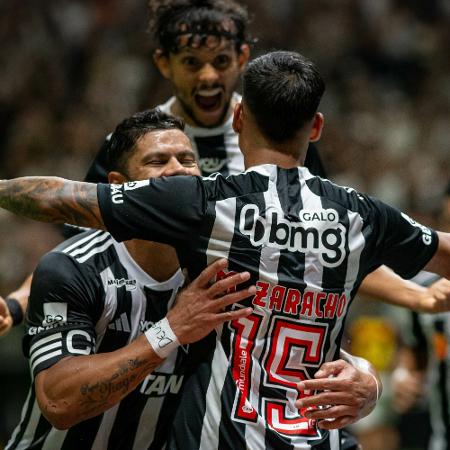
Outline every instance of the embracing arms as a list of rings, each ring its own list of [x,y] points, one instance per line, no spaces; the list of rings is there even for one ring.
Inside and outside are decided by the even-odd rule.
[[[444,278],[439,280],[427,287],[423,287],[416,283],[402,278],[396,274],[386,266],[382,266],[368,275],[363,281],[358,292],[359,293],[393,305],[407,308],[417,312],[432,313],[437,313],[450,310],[450,281]]]
[[[142,382],[146,376],[153,372],[163,361],[149,342],[146,335],[142,335],[130,344],[113,352],[78,356],[67,356],[52,366],[38,373],[35,380],[37,398],[43,414],[52,425],[59,429],[67,429],[80,422],[99,415],[119,402]],[[180,344],[186,344],[198,341],[210,333],[215,327],[224,322],[248,316],[252,312],[252,308],[243,308],[232,311],[224,311],[225,307],[241,300],[255,293],[255,286],[229,293],[235,286],[249,279],[249,272],[239,273],[211,284],[216,273],[226,267],[227,261],[222,259],[209,266],[185,289],[178,295],[176,304],[167,314],[166,318]]]

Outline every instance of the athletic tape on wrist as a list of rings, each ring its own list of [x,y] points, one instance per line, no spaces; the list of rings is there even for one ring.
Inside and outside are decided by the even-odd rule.
[[[19,325],[23,321],[24,315],[22,309],[18,300],[12,297],[8,297],[5,301],[8,307],[11,316],[13,321],[13,326]]]
[[[157,355],[162,358],[166,358],[173,350],[177,348],[180,344],[176,336],[171,328],[166,317],[153,325],[150,329],[145,332],[146,337],[151,346]]]
[[[367,373],[372,376],[375,381],[376,385],[376,400],[378,401],[380,398],[380,392],[379,383],[377,377],[373,374],[369,372]]]

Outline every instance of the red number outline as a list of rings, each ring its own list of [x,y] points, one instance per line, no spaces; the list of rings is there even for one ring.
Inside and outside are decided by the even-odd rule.
[[[323,360],[323,349],[328,330],[328,324],[297,321],[278,316],[272,316],[272,322],[268,332],[265,327],[261,331],[261,325],[265,316],[253,313],[246,318],[233,321],[228,325],[234,336],[231,347],[231,365],[232,375],[238,389],[233,408],[233,420],[255,423],[257,419],[257,413],[248,400],[252,385],[252,354],[255,348],[255,340],[264,338],[263,334],[268,335],[265,353],[259,360],[263,374],[262,384],[285,390],[290,399],[299,395],[296,386],[298,382],[309,377],[303,367],[319,368]],[[281,434],[289,436],[302,436],[311,437],[319,435],[314,422],[304,417],[297,411],[287,411],[289,404],[288,400],[262,398],[262,408],[260,412],[270,427]],[[289,362],[297,356],[301,356],[301,360],[298,368],[289,366]],[[282,352],[278,354],[277,349],[282,346]]]

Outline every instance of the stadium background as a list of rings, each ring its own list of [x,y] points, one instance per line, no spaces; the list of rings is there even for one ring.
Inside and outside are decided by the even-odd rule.
[[[377,196],[431,225],[450,172],[450,1],[444,0],[246,0],[254,17],[250,28],[258,41],[253,49],[253,56],[272,49],[291,49],[299,51],[317,63],[327,83],[327,91],[321,107],[326,116],[326,127],[319,146],[331,179]],[[151,61],[152,44],[146,29],[146,0],[66,0],[26,1],[2,0],[0,6],[0,178],[30,175],[53,175],[81,179],[104,137],[123,117],[165,100],[170,94],[170,87],[158,74]],[[5,295],[17,286],[33,268],[40,255],[60,241],[58,231],[51,226],[20,219],[0,210],[0,294]],[[7,339],[0,339],[0,450],[18,420],[28,381],[26,363],[21,354],[21,329],[15,329]],[[378,308],[375,303],[359,300],[358,311],[368,317],[391,317],[373,322],[373,339],[381,334],[393,336],[388,346],[382,341],[369,355],[387,373],[395,360],[395,343],[399,323],[390,309]],[[426,430],[422,425],[423,414],[406,418],[395,417],[387,403],[365,429],[386,421],[397,448],[419,448],[420,435],[411,439],[411,430]],[[356,322],[352,331],[368,325]],[[367,352],[367,343],[362,342],[362,352]]]

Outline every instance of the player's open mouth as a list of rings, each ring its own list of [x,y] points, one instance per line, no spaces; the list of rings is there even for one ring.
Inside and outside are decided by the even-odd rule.
[[[213,111],[219,108],[221,104],[222,96],[222,88],[216,88],[214,89],[208,89],[210,90],[203,89],[198,91],[195,95],[195,101],[198,107],[205,111]]]

